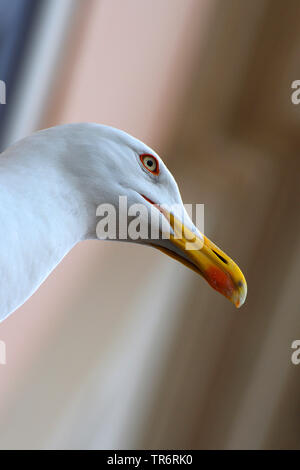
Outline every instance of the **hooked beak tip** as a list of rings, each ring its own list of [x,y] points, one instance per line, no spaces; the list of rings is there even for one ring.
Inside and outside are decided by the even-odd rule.
[[[247,286],[246,281],[244,277],[240,271],[239,274],[242,277],[237,281],[235,282],[230,274],[219,267],[215,265],[210,265],[204,272],[204,277],[210,285],[210,286],[230,300],[232,301],[237,308],[241,307],[245,301],[247,294]]]

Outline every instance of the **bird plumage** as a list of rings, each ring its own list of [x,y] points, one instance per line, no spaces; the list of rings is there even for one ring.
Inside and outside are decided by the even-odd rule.
[[[145,193],[145,187],[140,180],[145,176],[137,165],[135,155],[144,152],[156,153],[140,141],[119,130],[93,123],[79,123],[53,127],[36,133],[14,144],[0,155],[0,180],[1,202],[0,213],[1,235],[0,266],[1,283],[0,294],[0,319],[2,320],[26,300],[37,288],[71,248],[80,240],[96,237],[96,208],[99,204],[107,202],[117,204],[118,194],[126,194],[131,202],[136,202],[139,188]],[[173,189],[174,197],[178,197],[176,182],[171,189],[166,179],[161,184],[165,191]],[[157,186],[150,180],[145,178],[151,191],[151,185]]]
[[[96,238],[96,227],[97,221],[96,210],[99,204],[109,203],[118,208],[118,199],[120,195],[127,195],[128,205],[139,203],[145,204],[149,211],[151,206],[143,196],[156,203],[175,204],[182,206],[182,200],[175,180],[156,152],[140,141],[120,130],[107,126],[91,123],[78,123],[59,126],[37,132],[11,146],[0,155],[0,186],[1,198],[0,215],[1,237],[0,262],[0,320],[4,319],[27,299],[38,287],[71,248],[78,242],[85,239]],[[151,175],[140,163],[139,158],[140,154],[152,154],[159,162],[160,172],[158,178]],[[161,244],[191,264],[190,257],[175,244],[169,245],[167,240]],[[191,231],[202,237],[188,217],[185,221]]]

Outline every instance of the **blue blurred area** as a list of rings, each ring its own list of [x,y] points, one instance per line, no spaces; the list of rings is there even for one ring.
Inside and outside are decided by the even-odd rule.
[[[24,58],[32,29],[44,0],[0,0],[0,79],[6,82],[6,105],[0,105],[0,149],[1,151],[2,138],[4,125],[10,111],[10,106],[18,81],[22,79],[19,73],[21,64]]]

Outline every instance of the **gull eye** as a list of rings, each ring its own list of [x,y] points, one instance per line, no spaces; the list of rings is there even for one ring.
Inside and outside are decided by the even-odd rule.
[[[159,166],[158,161],[154,156],[147,154],[142,154],[141,156],[140,154],[140,159],[144,167],[153,174],[158,175],[159,173]]]

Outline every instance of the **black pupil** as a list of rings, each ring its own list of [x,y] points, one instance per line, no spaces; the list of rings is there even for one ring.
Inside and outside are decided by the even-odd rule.
[[[152,167],[154,163],[152,160],[148,160],[147,162],[148,166]]]

